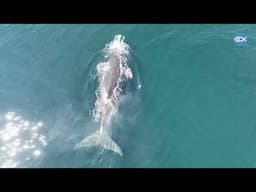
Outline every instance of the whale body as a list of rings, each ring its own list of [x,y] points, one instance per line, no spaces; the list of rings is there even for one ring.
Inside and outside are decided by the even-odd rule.
[[[106,149],[113,151],[122,156],[123,154],[121,149],[113,140],[109,135],[107,129],[109,126],[114,115],[117,113],[120,102],[120,98],[122,94],[122,86],[128,80],[133,78],[132,70],[128,67],[127,62],[127,57],[129,53],[129,46],[124,41],[124,36],[120,35],[117,35],[112,42],[106,45],[105,50],[105,54],[106,61],[99,63],[96,67],[97,75],[99,83],[97,88],[96,93],[97,98],[95,102],[95,107],[93,111],[94,117],[96,122],[99,122],[99,128],[96,132],[89,136],[85,138],[79,143],[74,148],[85,148],[97,146],[100,146]]]

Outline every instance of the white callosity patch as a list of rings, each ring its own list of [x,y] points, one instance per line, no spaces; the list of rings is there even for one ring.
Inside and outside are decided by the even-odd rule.
[[[9,112],[1,119],[0,130],[0,167],[4,168],[5,167],[25,167],[27,162],[34,159],[38,157],[42,154],[42,150],[47,144],[46,137],[40,133],[44,123],[40,122],[35,123],[27,120],[13,112]]]
[[[94,117],[97,122],[101,120],[103,116],[108,123],[112,116],[116,114],[119,102],[119,97],[121,96],[122,90],[120,86],[122,82],[133,78],[132,70],[128,67],[127,63],[129,52],[129,45],[124,41],[125,37],[121,35],[116,35],[113,41],[106,45],[103,51],[106,62],[99,63],[96,67],[98,80],[99,80],[99,85],[96,91],[96,95],[97,99],[95,103],[95,107],[92,112]],[[115,57],[119,60],[119,65],[118,65],[120,73],[118,77],[116,85],[113,89],[112,97],[108,99],[108,95],[104,87],[104,83],[103,79],[106,74],[111,68],[109,61],[110,57]],[[108,114],[106,117],[106,112]]]

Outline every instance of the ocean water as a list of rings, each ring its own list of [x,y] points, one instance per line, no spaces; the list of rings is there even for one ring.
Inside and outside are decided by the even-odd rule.
[[[71,25],[49,24],[0,24],[0,167],[96,167],[127,168],[192,167],[256,167],[256,32],[256,25],[206,24],[104,24],[75,24]],[[128,64],[132,68],[134,75],[132,82],[126,92],[126,97],[122,101],[111,126],[113,140],[119,145],[123,152],[123,156],[99,147],[74,150],[74,146],[84,138],[97,130],[99,126],[94,120],[90,112],[93,108],[95,100],[95,91],[98,85],[93,75],[96,66],[102,59],[102,51],[107,43],[112,42],[116,34],[122,34],[130,48]],[[247,43],[240,47],[233,42],[235,33],[244,33],[247,37]]]

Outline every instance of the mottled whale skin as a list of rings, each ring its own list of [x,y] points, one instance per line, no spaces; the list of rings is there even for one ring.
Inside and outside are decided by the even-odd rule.
[[[109,69],[105,74],[102,80],[103,87],[106,91],[107,93],[108,99],[112,97],[113,91],[118,85],[118,82],[120,78],[120,60],[117,56],[113,56],[109,59],[108,64],[109,62]]]
[[[106,70],[104,74],[100,80],[100,92],[102,100],[102,105],[103,105],[100,118],[100,133],[102,133],[104,128],[107,128],[108,124],[111,120],[113,112],[116,109],[119,102],[120,94],[120,90],[121,90],[119,86],[121,82],[121,68],[120,70],[121,65],[120,60],[117,56],[114,55],[109,58],[109,60],[105,63],[102,64],[108,66],[104,68],[106,69]]]

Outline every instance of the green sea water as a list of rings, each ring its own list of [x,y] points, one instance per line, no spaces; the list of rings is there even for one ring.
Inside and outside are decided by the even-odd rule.
[[[210,24],[71,24],[62,25],[24,24],[20,25],[14,24],[7,25],[1,24],[0,29],[0,167],[76,167],[151,168],[168,167],[172,168],[209,167],[256,167],[256,25]],[[90,114],[94,103],[97,84],[90,79],[90,74],[101,59],[101,52],[107,43],[111,42],[116,34],[122,34],[130,48],[128,64],[132,66],[135,76],[134,91],[121,105],[116,119],[112,126],[114,139],[122,149],[124,154],[122,157],[110,151],[94,148],[87,150],[74,150],[75,144],[98,128]],[[247,45],[239,46],[234,43],[235,33],[244,33],[247,37]],[[141,89],[135,88],[140,83]]]

